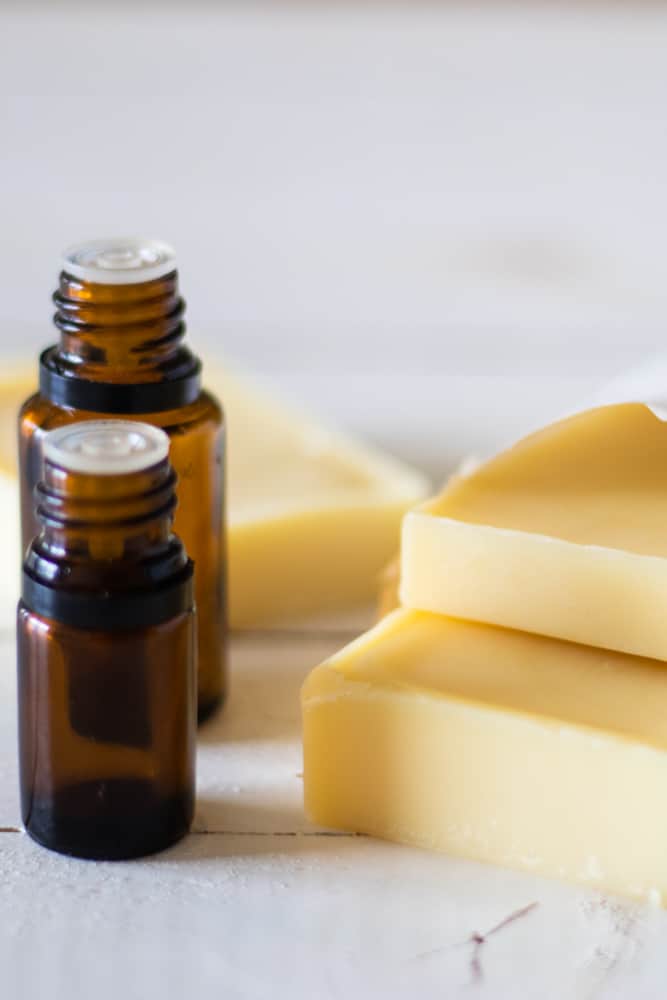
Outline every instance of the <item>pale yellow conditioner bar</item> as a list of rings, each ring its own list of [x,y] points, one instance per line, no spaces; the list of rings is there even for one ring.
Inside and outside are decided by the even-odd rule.
[[[585,412],[536,432],[465,477],[457,477],[437,499],[410,512],[403,521],[401,599],[406,606],[631,653],[667,660],[667,425],[643,404],[620,404]]]
[[[305,802],[307,813],[317,824],[371,835],[657,901],[667,900],[667,667],[662,663],[498,628],[457,621],[438,615],[399,610],[310,674],[302,690]]]
[[[374,602],[382,570],[398,547],[403,513],[428,494],[428,482],[420,473],[401,462],[346,435],[330,431],[303,414],[293,410],[240,379],[207,364],[207,383],[220,398],[227,414],[228,589],[231,627],[244,629],[299,621],[309,616],[334,613]],[[18,590],[19,543],[18,522],[18,493],[15,458],[16,414],[23,400],[34,390],[36,365],[26,365],[20,370],[6,371],[0,382],[0,555],[8,570],[0,579],[0,627],[13,624]]]

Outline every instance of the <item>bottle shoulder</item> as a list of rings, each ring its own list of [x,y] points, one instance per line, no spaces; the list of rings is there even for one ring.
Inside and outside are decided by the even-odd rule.
[[[211,418],[216,420],[220,423],[224,423],[225,415],[223,405],[219,398],[206,388],[203,388],[199,398],[202,406],[210,416]]]
[[[41,415],[46,409],[54,405],[44,398],[38,390],[25,399],[19,410],[18,417],[21,424],[25,419],[34,420],[37,415]]]
[[[19,411],[18,418],[19,428],[23,436],[39,430],[47,431],[79,419],[90,419],[91,415],[82,416],[76,411],[68,410],[53,403],[37,391],[24,402]]]

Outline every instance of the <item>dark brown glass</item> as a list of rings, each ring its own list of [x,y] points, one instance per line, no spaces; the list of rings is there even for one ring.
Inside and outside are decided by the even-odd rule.
[[[45,847],[74,856],[111,860],[151,854],[174,843],[188,831],[194,811],[196,714],[196,619],[190,586],[191,568],[181,541],[171,533],[175,478],[167,461],[149,470],[124,476],[92,476],[68,472],[46,462],[44,483],[38,489],[41,531],[28,550],[24,566],[24,594],[18,610],[18,647],[19,762],[22,816],[27,832]],[[33,610],[29,585],[35,582],[55,605],[51,616]],[[132,618],[131,628],[107,625],[113,609]],[[73,599],[62,619],[56,603]],[[150,624],[140,623],[151,599]],[[175,615],[166,610],[168,601],[180,603]]]
[[[58,403],[40,391],[25,402],[19,415],[19,445],[23,547],[27,547],[36,530],[32,493],[41,473],[41,444],[44,434],[58,426],[83,420],[107,418],[139,419],[164,429],[171,438],[170,460],[178,476],[178,506],[174,528],[195,564],[195,587],[199,624],[198,712],[200,722],[212,714],[225,697],[227,687],[224,504],[224,418],[219,402],[205,390],[197,390],[195,398],[183,405],[148,412],[103,409],[104,403],[86,408]],[[55,322],[60,331],[60,341],[49,362],[66,379],[95,385],[107,401],[109,388],[135,386],[139,400],[147,387],[175,387],[198,365],[184,344],[183,301],[179,296],[177,276],[176,271],[162,278],[137,284],[109,285],[84,282],[63,272],[54,298],[57,308]]]

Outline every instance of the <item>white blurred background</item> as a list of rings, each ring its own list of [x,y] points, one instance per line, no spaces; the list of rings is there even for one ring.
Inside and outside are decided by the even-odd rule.
[[[663,348],[665,321],[667,8],[661,4],[230,3],[136,6],[106,3],[0,6],[0,328],[4,353],[30,351],[53,340],[50,301],[63,245],[99,235],[142,234],[163,237],[178,248],[192,344],[272,381],[285,394],[425,467],[437,478],[466,452],[486,450],[532,421],[557,414],[608,377]]]

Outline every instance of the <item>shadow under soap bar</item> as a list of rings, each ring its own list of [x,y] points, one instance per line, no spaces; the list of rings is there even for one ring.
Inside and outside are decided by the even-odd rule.
[[[659,662],[424,613],[399,610],[309,674],[302,691],[305,803],[310,818],[318,824],[367,834],[658,901],[667,898],[667,713],[667,669]]]
[[[621,404],[584,412],[531,435],[465,477],[457,477],[438,498],[407,514],[403,524],[401,598],[406,606],[660,659],[667,660],[667,425],[643,404]]]

